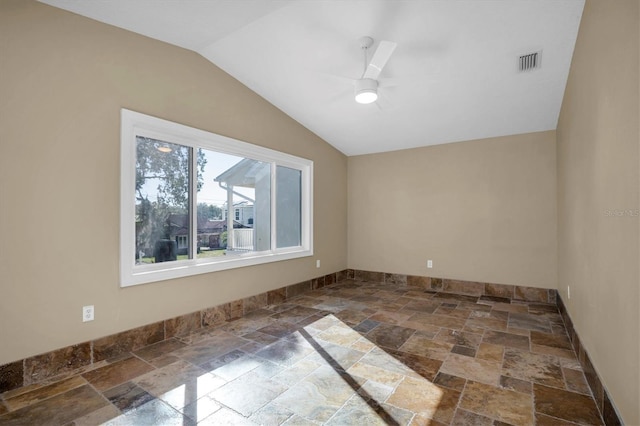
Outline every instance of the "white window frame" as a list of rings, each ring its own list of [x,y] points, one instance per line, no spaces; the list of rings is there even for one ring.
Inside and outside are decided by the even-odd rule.
[[[121,113],[121,185],[120,216],[120,287],[126,287],[141,284],[178,278],[194,275],[305,257],[313,256],[313,161],[245,142],[122,108]],[[284,166],[301,171],[302,178],[301,187],[302,192],[301,203],[301,245],[296,247],[276,248],[276,219],[272,219],[271,228],[271,250],[259,252],[250,252],[236,256],[183,260],[150,264],[135,264],[135,192],[136,136],[142,136],[190,147],[210,150],[271,163],[272,167],[271,203],[272,218],[276,217],[276,197],[275,172],[276,166]],[[191,197],[191,207],[192,223],[196,224],[196,209],[197,197]],[[191,229],[191,247],[197,247],[197,229]],[[194,154],[192,162],[196,161]]]

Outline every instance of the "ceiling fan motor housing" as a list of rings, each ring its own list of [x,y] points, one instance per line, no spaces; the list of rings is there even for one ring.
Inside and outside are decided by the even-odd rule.
[[[355,81],[355,93],[356,101],[360,103],[369,103],[374,102],[377,98],[377,91],[378,83],[376,80],[369,78],[363,78]]]

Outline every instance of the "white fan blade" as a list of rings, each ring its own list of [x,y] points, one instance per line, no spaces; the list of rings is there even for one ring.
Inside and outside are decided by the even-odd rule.
[[[382,40],[379,44],[373,56],[364,73],[363,78],[377,79],[379,75],[389,59],[397,45],[396,43]]]

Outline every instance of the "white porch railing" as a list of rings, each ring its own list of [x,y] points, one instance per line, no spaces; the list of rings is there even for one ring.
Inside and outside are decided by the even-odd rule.
[[[248,228],[246,229],[233,229],[233,244],[232,251],[255,251],[254,238],[254,229]]]

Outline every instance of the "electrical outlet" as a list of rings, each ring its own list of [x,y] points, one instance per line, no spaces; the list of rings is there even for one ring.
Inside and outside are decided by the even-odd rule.
[[[83,322],[93,321],[94,319],[94,305],[90,305],[88,306],[84,306],[82,309],[82,318]]]
[[[567,286],[567,297],[569,300],[571,296],[570,295],[570,286]]]
[[[317,260],[316,261],[316,268],[320,268],[320,265],[321,263],[319,259]]]
[[[432,260],[427,260],[427,268],[433,268],[433,264]]]

